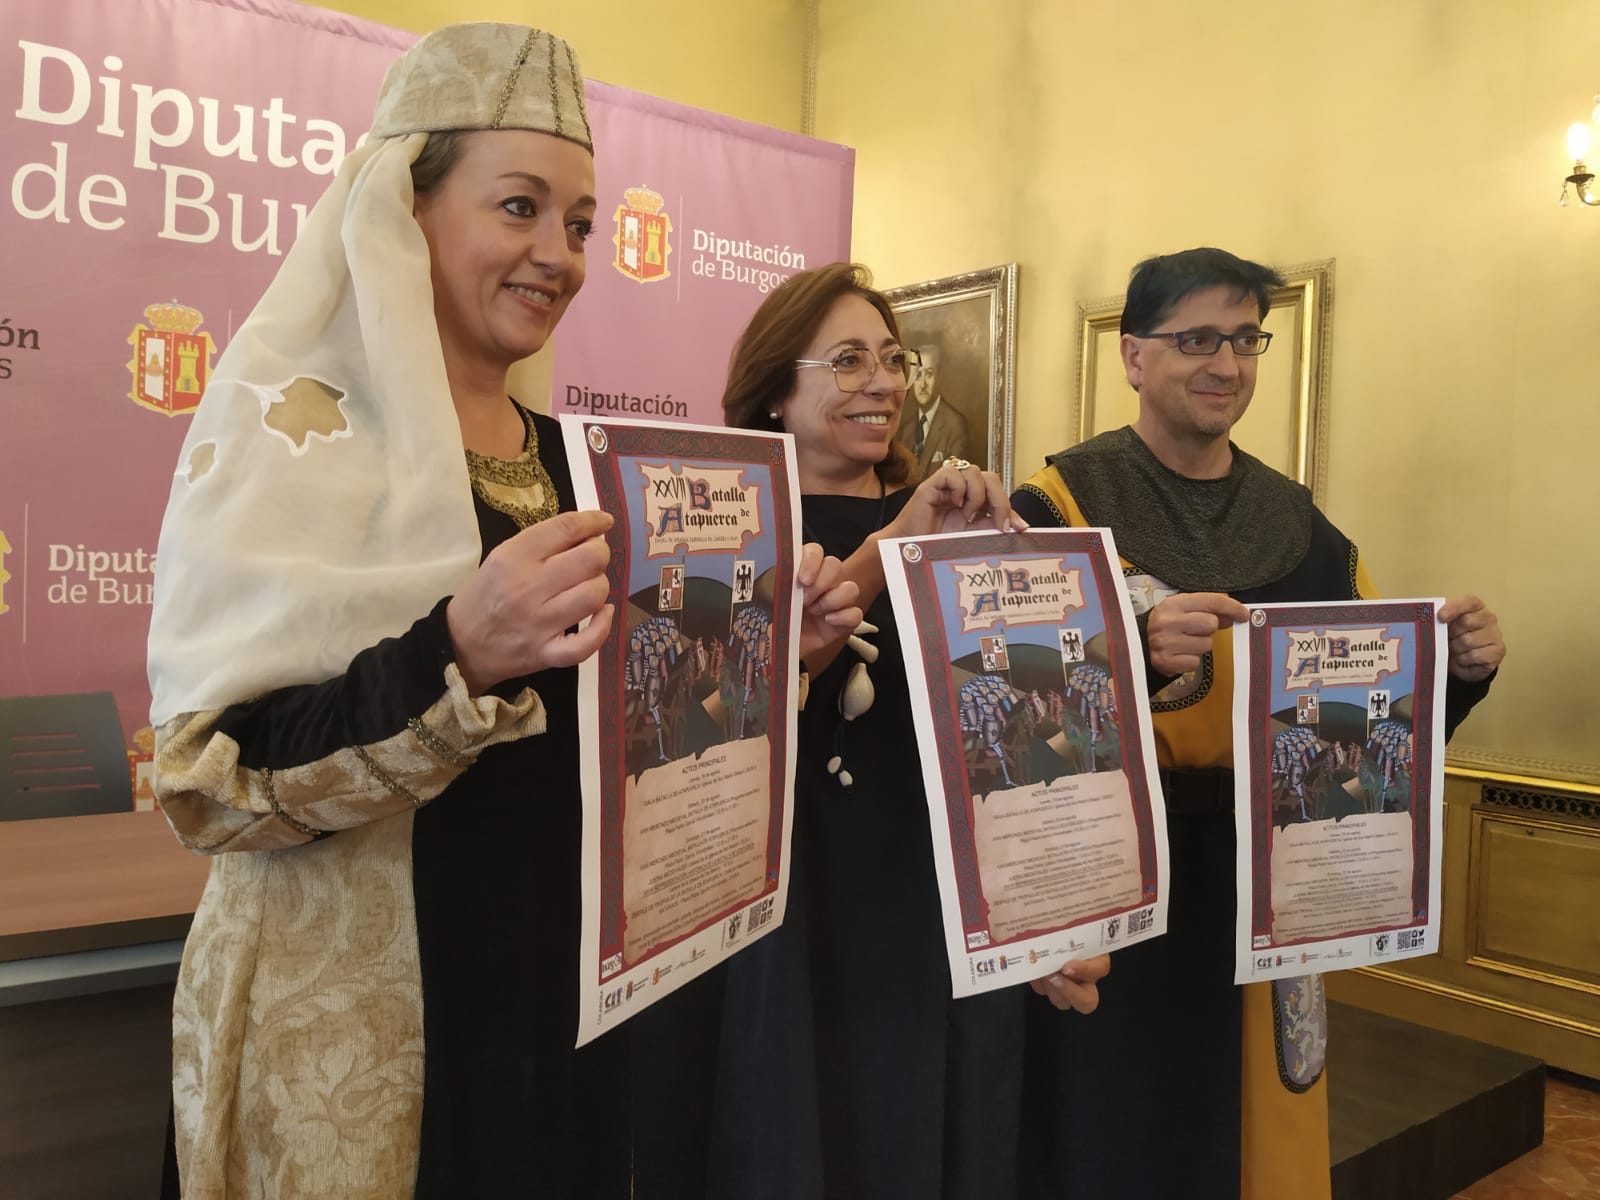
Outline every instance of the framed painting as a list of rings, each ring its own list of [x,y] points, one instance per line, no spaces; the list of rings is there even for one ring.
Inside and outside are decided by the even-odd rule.
[[[951,457],[962,458],[1000,475],[1007,488],[1011,488],[1015,353],[1016,263],[885,290],[900,326],[902,344],[919,352],[924,365],[908,393],[896,438],[916,456],[925,476]]]

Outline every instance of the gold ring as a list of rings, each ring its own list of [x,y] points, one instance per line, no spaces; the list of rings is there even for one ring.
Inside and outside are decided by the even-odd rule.
[[[970,462],[962,458],[951,457],[946,460],[946,465],[953,467],[959,471],[963,471],[973,466]]]

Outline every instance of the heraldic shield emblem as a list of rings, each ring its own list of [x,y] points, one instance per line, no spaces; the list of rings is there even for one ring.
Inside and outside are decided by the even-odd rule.
[[[127,365],[133,376],[133,387],[128,397],[139,405],[171,416],[195,411],[206,385],[216,347],[208,332],[196,332],[204,319],[200,311],[174,302],[152,304],[143,311],[149,324],[136,326],[126,341],[135,347],[135,358]]]
[[[663,209],[664,199],[660,194],[646,187],[634,187],[624,191],[624,202],[615,210],[616,232],[614,239],[617,253],[614,265],[619,272],[641,283],[658,281],[670,275],[669,262],[671,221]]]

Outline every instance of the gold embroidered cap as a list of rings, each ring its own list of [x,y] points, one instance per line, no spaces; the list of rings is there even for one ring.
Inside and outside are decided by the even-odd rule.
[[[576,55],[563,38],[522,25],[487,22],[448,25],[425,36],[388,70],[380,91],[370,136],[375,139],[414,133],[450,130],[530,129],[574,141],[593,152],[583,93],[583,81]]]

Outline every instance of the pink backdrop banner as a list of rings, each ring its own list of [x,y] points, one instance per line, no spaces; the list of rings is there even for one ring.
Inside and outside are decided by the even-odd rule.
[[[557,340],[551,412],[722,424],[720,399],[732,344],[766,293],[794,272],[846,258],[849,250],[854,151],[599,84],[590,84],[588,94],[601,206],[589,252],[589,273],[581,302],[588,310],[586,319],[564,322]]]
[[[142,757],[149,699],[144,666],[155,544],[180,445],[209,369],[276,270],[302,219],[367,125],[382,74],[415,36],[285,0],[6,0],[0,74],[0,697],[111,691],[132,757]],[[553,410],[720,424],[719,396],[733,339],[768,290],[792,272],[848,256],[854,151],[594,83],[589,88],[600,204],[585,288],[555,338]]]

